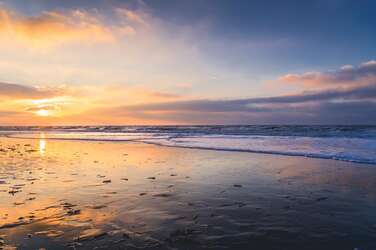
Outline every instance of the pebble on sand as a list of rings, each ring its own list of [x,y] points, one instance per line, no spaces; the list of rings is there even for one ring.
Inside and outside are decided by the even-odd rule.
[[[63,231],[57,230],[46,230],[48,231],[43,231],[35,232],[34,235],[38,235],[50,237],[58,237],[63,235],[64,233]]]
[[[102,236],[107,235],[105,234],[107,233],[100,229],[93,228],[91,229],[87,229],[81,232],[79,236],[78,240],[86,240],[94,238],[98,238]]]

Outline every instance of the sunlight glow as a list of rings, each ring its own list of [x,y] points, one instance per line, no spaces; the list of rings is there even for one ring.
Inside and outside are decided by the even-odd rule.
[[[39,151],[41,155],[45,155],[44,154],[46,150],[46,145],[45,134],[43,133],[40,134],[39,147]]]
[[[50,111],[48,110],[42,109],[35,112],[38,116],[49,116],[50,115]]]

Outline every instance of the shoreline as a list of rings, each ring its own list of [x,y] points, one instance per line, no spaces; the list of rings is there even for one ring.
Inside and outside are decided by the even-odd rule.
[[[0,137],[0,145],[7,152],[0,152],[0,217],[2,222],[0,226],[0,236],[8,246],[16,246],[20,249],[66,249],[71,246],[80,249],[92,249],[95,245],[104,248],[112,246],[134,249],[141,248],[153,249],[192,248],[198,249],[223,247],[233,249],[247,249],[249,244],[262,249],[325,249],[348,248],[373,249],[376,230],[375,202],[376,169],[371,165],[302,157],[236,152],[166,147],[134,142],[123,143],[83,141],[19,139]]]
[[[119,143],[131,143],[129,142],[138,143],[143,143],[157,146],[166,147],[178,148],[189,149],[208,150],[215,151],[234,152],[251,153],[260,154],[275,155],[295,157],[299,157],[317,159],[331,160],[358,164],[365,165],[375,165],[376,167],[376,162],[352,159],[346,159],[335,157],[311,154],[313,155],[306,155],[302,153],[292,153],[273,151],[268,151],[245,149],[216,148],[205,147],[195,146],[173,145],[169,145],[157,142],[147,141],[150,138],[132,139],[107,139],[69,138],[44,138],[42,139],[49,140],[76,141],[100,142]],[[41,138],[35,137],[24,137],[8,135],[2,134],[4,135],[0,135],[0,139],[2,137],[13,139],[25,139],[40,140]]]

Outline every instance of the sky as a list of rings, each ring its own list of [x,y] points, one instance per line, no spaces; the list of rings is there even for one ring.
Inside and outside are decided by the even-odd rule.
[[[105,0],[49,0],[0,0],[0,125],[81,125],[102,124],[125,125],[180,124],[376,124],[376,16],[373,12],[376,8],[375,1],[327,0],[298,1],[204,0]]]

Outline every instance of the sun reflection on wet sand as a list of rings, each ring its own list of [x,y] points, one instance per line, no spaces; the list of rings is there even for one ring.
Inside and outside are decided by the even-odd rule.
[[[286,227],[282,233],[293,231],[308,236],[300,229],[306,224],[315,224],[319,213],[326,225],[336,225],[327,222],[336,217],[326,217],[326,211],[337,211],[347,218],[353,218],[356,210],[349,210],[355,204],[365,217],[357,217],[356,225],[331,228],[331,231],[350,231],[370,217],[374,203],[375,175],[369,174],[373,169],[342,162],[302,158],[243,153],[173,148],[134,143],[111,143],[47,140],[45,133],[40,133],[39,140],[1,139],[1,143],[6,152],[0,152],[0,235],[9,245],[17,245],[23,249],[58,249],[57,245],[62,246],[79,243],[83,249],[92,249],[97,243],[105,248],[114,244],[134,244],[141,248],[153,246],[157,243],[179,248],[177,241],[183,237],[197,237],[197,242],[218,234],[217,229],[224,235],[269,235],[262,230],[280,230],[282,224]],[[333,240],[337,236],[318,232],[327,240]],[[344,197],[348,198],[339,205],[335,201]],[[303,219],[294,225],[296,216]],[[354,190],[363,192],[353,196]],[[208,225],[216,225],[212,230]],[[264,239],[273,242],[272,238]],[[340,168],[341,175],[337,174]]]
[[[42,156],[45,154],[46,150],[46,137],[44,132],[42,132],[40,133],[39,146],[39,151]]]

